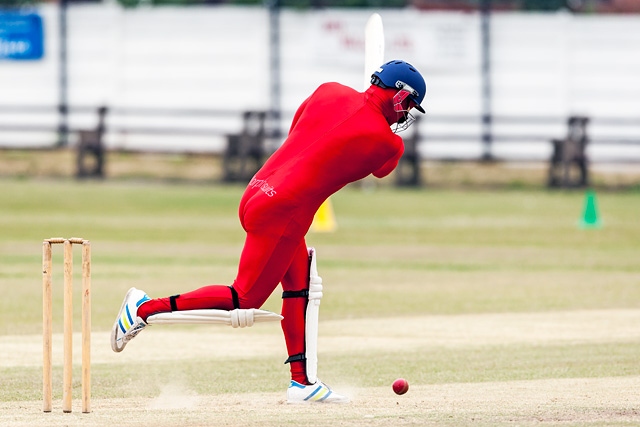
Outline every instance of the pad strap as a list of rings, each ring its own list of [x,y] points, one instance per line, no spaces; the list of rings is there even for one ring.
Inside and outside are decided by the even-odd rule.
[[[285,364],[287,364],[291,362],[301,361],[305,361],[306,359],[306,357],[304,353],[301,353],[290,356],[284,363]]]
[[[178,311],[176,300],[176,299],[181,296],[178,294],[179,295],[174,295],[169,297],[170,305],[172,313],[174,311]]]
[[[308,298],[309,294],[309,289],[304,289],[306,290],[294,291],[284,291],[282,294],[282,298],[294,298],[301,297]]]
[[[232,287],[234,286],[229,286],[229,288],[231,292],[233,303],[234,309],[238,309],[240,308],[239,299],[237,291]]]

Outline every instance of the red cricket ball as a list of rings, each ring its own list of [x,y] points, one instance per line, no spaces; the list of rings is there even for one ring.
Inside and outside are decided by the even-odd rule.
[[[394,381],[392,385],[393,390],[396,394],[400,395],[404,394],[408,391],[409,387],[409,386],[408,382],[404,379],[403,378],[399,378]]]

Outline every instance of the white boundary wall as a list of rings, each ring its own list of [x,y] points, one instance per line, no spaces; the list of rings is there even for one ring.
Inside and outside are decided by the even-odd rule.
[[[123,9],[115,4],[70,6],[68,15],[69,57],[69,104],[78,106],[149,107],[225,110],[238,113],[236,117],[111,117],[109,125],[194,127],[235,133],[241,128],[240,111],[269,108],[269,18],[266,9],[251,7],[174,7]],[[564,117],[575,113],[597,118],[590,128],[592,136],[615,136],[640,139],[640,127],[608,128],[598,124],[597,117],[640,118],[640,16],[578,16],[565,13],[543,14],[495,13],[492,17],[492,71],[493,115],[502,116],[558,117],[558,121],[549,125],[494,125],[496,133],[563,137],[566,131]],[[381,10],[386,38],[386,59],[402,58],[414,64],[427,78],[428,92],[425,105],[428,115],[420,129],[429,142],[423,146],[426,157],[478,157],[483,153],[480,141],[466,143],[438,141],[428,135],[479,134],[480,123],[458,124],[437,120],[445,115],[479,116],[481,107],[480,46],[480,20],[478,14],[421,12],[413,10]],[[362,90],[364,58],[364,24],[373,10],[334,10],[281,12],[282,106],[287,120],[300,102],[323,81],[338,81]],[[45,22],[45,59],[33,62],[0,61],[0,105],[51,106],[58,104],[58,10],[48,3],[38,10]],[[110,133],[106,143],[111,147],[159,150],[221,150],[225,137],[125,135]],[[494,143],[494,155],[515,158],[532,156],[547,159],[551,144],[525,143]],[[0,143],[22,146],[56,141],[53,133],[0,132]],[[0,124],[57,124],[56,114],[26,115],[1,112]],[[592,156],[640,157],[640,146],[592,147]],[[73,114],[70,123],[72,128],[95,126],[95,114]]]

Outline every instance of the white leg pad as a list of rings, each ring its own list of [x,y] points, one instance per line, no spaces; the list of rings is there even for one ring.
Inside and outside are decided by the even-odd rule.
[[[219,324],[231,326],[235,328],[242,327],[250,327],[256,322],[281,321],[284,317],[275,313],[258,309],[237,309],[229,311],[225,310],[207,309],[190,310],[160,313],[147,317],[147,324],[153,325],[156,324]]]
[[[314,384],[317,379],[317,367],[318,361],[317,352],[319,313],[320,302],[323,295],[322,278],[318,275],[316,257],[316,252],[314,248],[308,248],[308,252],[310,257],[310,268],[309,291],[308,303],[306,311],[305,328],[305,342],[306,372],[307,378],[310,383]]]

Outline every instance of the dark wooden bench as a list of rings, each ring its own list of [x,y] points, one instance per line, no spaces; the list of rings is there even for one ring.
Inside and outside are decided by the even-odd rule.
[[[249,182],[264,163],[266,155],[265,142],[266,135],[265,124],[267,113],[263,111],[247,111],[243,113],[243,128],[240,134],[235,134],[227,135],[227,143],[223,158],[223,181],[228,182]]]
[[[549,170],[548,186],[554,188],[571,188],[584,187],[588,186],[589,182],[588,160],[586,152],[586,147],[589,141],[587,130],[587,126],[590,118],[573,116],[568,119],[568,132],[565,139],[552,139],[553,151],[550,161]]]
[[[79,140],[77,150],[77,163],[76,176],[81,179],[88,178],[104,178],[105,149],[104,147],[103,138],[105,131],[105,120],[108,109],[105,107],[98,108],[98,123],[95,129],[91,130],[78,130]]]

